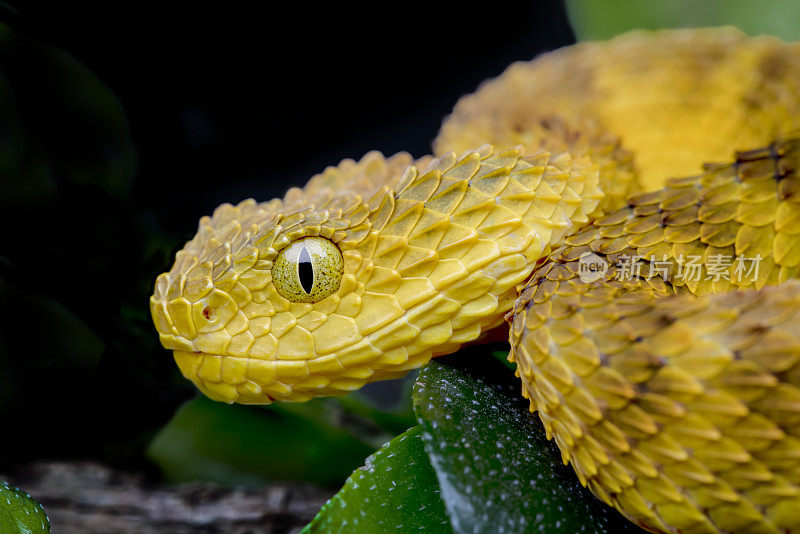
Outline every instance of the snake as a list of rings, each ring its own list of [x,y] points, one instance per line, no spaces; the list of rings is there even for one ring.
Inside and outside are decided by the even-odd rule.
[[[433,359],[506,330],[522,393],[584,486],[640,527],[661,533],[800,532],[800,280],[800,139],[800,45],[765,36],[751,37],[731,27],[630,32],[607,41],[578,43],[514,65],[458,102],[443,124],[429,155],[416,159],[404,152],[388,157],[376,152],[329,167],[278,199],[224,204],[200,219],[197,234],[176,255],[171,270],[157,277],[149,308],[162,345],[171,351],[181,372],[210,398],[227,403],[264,404],[346,394],[369,382],[399,377]]]

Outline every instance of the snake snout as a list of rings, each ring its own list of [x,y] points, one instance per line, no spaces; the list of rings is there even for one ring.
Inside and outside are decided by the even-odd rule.
[[[229,295],[215,288],[206,295],[192,302],[186,294],[172,295],[168,292],[159,292],[158,287],[150,300],[152,317],[158,331],[161,344],[172,351],[180,372],[210,398],[227,403],[246,401],[250,396],[258,397],[260,403],[270,403],[275,397],[261,388],[269,389],[270,383],[267,379],[261,386],[247,381],[249,358],[244,351],[238,350],[235,335],[240,330],[244,332],[248,325],[246,321],[236,321],[241,312],[239,308]],[[264,357],[269,358],[274,355],[265,354]]]

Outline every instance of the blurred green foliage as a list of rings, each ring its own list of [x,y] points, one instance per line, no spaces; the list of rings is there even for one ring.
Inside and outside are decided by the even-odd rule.
[[[284,403],[263,407],[221,404],[200,396],[181,407],[170,422],[160,431],[147,450],[147,456],[158,465],[169,481],[177,482],[207,480],[225,484],[255,484],[277,479],[307,481],[326,486],[337,486],[373,451],[415,423],[409,400],[412,381],[403,380],[401,398],[396,405],[379,408],[360,391],[341,398],[312,400],[306,403]]]
[[[800,39],[800,3],[796,0],[674,0],[664,1],[632,0],[565,0],[571,24],[578,40],[599,40],[606,39],[633,29],[646,29],[732,25],[752,35],[770,34],[789,41]]]
[[[180,408],[170,423],[159,433],[148,449],[148,454],[162,469],[168,480],[177,481],[199,479],[231,484],[245,484],[262,483],[270,479],[290,479],[311,481],[324,485],[335,485],[345,478],[354,465],[359,465],[374,449],[349,435],[344,429],[309,418],[299,417],[280,408],[261,409],[235,405],[227,406],[202,397],[194,400]]]

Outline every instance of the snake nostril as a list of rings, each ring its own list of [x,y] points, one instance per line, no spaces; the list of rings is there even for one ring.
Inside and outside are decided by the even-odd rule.
[[[213,320],[214,316],[212,311],[209,307],[205,307],[202,311],[202,315],[208,320]]]

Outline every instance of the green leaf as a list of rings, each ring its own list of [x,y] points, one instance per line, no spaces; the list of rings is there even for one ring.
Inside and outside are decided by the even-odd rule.
[[[413,532],[452,533],[439,492],[436,477],[425,453],[420,435],[421,427],[415,426],[391,441],[367,459],[364,466],[354,471],[341,490],[326,503],[304,533],[350,532]]]
[[[789,41],[800,40],[800,3],[795,0],[770,0],[759,2],[748,0],[672,0],[668,2],[633,0],[567,0],[566,6],[573,29],[580,40],[597,40],[609,38],[632,29],[655,29],[660,28],[734,25],[751,35],[768,34],[777,36]]]
[[[225,484],[256,484],[271,480],[302,480],[328,486],[340,484],[348,475],[375,448],[355,438],[344,429],[321,418],[316,420],[300,416],[281,406],[255,407],[218,403],[204,397],[198,397],[181,407],[170,422],[162,429],[149,446],[146,455],[160,467],[169,481],[176,482],[196,480],[214,481]],[[320,410],[324,410],[324,404],[316,404]],[[311,408],[314,404],[308,403],[304,407]]]
[[[436,474],[447,511],[455,532],[538,532],[559,533],[596,532],[642,532],[616,511],[602,503],[581,485],[571,467],[563,465],[557,445],[546,439],[542,425],[528,410],[528,403],[521,397],[519,382],[500,361],[474,349],[444,360],[450,365],[434,361],[423,368],[414,389],[413,399],[426,450]]]
[[[50,532],[50,525],[49,520],[42,506],[27,493],[9,485],[5,482],[0,482],[0,531],[4,534],[46,534]]]

